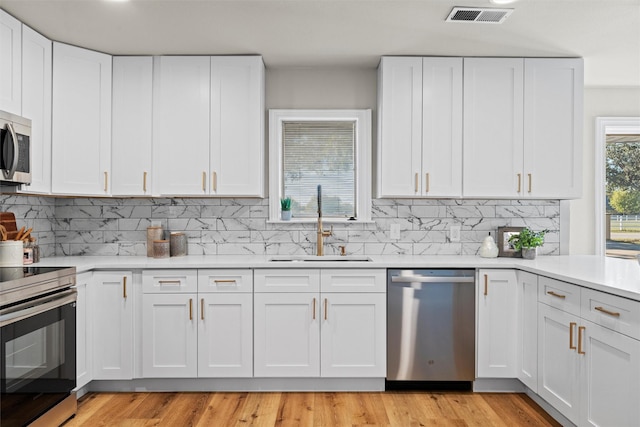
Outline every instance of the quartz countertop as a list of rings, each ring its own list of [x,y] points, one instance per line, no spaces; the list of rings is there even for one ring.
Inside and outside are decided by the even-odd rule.
[[[627,260],[595,256],[540,256],[533,260],[526,260],[519,258],[483,258],[476,256],[440,256],[388,255],[369,255],[370,261],[323,261],[303,262],[271,261],[272,258],[283,258],[277,255],[186,255],[188,256],[162,259],[132,256],[76,256],[43,258],[36,266],[75,266],[78,274],[95,269],[132,269],[227,268],[231,269],[244,268],[415,268],[483,268],[492,269],[499,268],[518,269],[560,280],[635,300],[640,302],[640,266],[636,260]]]

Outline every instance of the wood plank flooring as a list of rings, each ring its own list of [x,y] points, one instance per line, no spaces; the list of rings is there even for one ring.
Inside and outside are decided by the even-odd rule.
[[[504,394],[460,392],[422,392],[388,391],[384,392],[341,393],[330,392],[286,393],[275,392],[227,393],[90,393],[79,400],[77,416],[66,423],[64,427],[89,426],[125,426],[129,427],[166,426],[283,426],[396,426],[400,427],[431,426],[560,426],[525,394]]]

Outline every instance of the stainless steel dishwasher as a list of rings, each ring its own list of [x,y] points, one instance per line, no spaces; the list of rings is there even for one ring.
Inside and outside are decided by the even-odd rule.
[[[387,348],[387,381],[423,381],[446,382],[473,381],[475,377],[475,269],[450,269],[404,270],[389,269],[388,273],[387,292],[388,303]]]

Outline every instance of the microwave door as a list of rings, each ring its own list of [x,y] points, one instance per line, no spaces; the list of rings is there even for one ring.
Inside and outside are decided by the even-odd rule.
[[[2,165],[4,178],[8,180],[12,179],[18,164],[18,140],[12,123],[7,123],[7,129],[4,133],[4,137],[2,141]]]

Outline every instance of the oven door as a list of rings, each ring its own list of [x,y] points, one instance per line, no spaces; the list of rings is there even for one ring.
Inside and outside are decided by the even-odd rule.
[[[31,148],[30,135],[30,128],[20,123],[6,121],[0,128],[0,168],[1,172],[0,179],[4,181],[23,184],[31,184],[31,169],[30,152]],[[0,124],[5,121],[0,120]]]
[[[76,290],[69,290],[1,309],[0,314],[1,337],[0,424],[4,427],[25,425],[36,419],[70,395],[76,384],[76,336],[75,332],[76,316]]]

